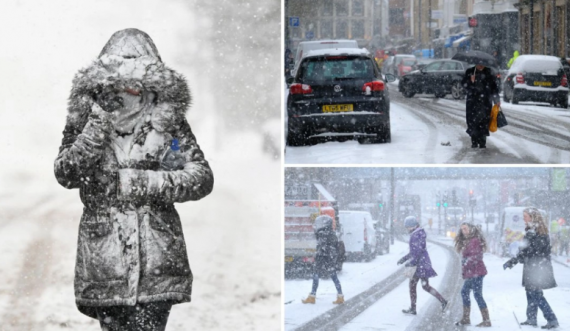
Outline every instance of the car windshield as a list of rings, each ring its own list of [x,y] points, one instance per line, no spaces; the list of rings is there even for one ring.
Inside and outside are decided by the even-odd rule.
[[[303,62],[300,75],[303,81],[316,81],[337,80],[361,78],[366,78],[374,76],[374,71],[373,62],[369,58],[363,57],[337,56],[328,56],[326,57],[310,58]]]

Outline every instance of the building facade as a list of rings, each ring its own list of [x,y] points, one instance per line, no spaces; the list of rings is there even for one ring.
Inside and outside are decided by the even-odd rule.
[[[516,6],[519,11],[521,54],[540,54],[551,55],[559,57],[570,57],[570,3],[566,0],[521,0]]]

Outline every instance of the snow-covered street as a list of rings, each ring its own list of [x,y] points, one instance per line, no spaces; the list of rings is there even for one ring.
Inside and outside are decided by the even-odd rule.
[[[111,35],[118,30],[133,27],[147,32],[153,39],[165,64],[186,76],[193,100],[186,117],[214,174],[215,182],[213,193],[199,201],[176,204],[182,223],[191,268],[194,275],[192,302],[173,306],[166,330],[279,330],[281,323],[281,303],[280,246],[281,230],[279,226],[281,163],[263,151],[263,135],[231,121],[237,118],[224,110],[229,103],[244,104],[251,100],[249,89],[261,83],[265,88],[264,94],[250,110],[258,113],[246,121],[259,123],[271,116],[257,109],[278,109],[280,92],[271,74],[280,72],[277,67],[264,71],[247,87],[233,80],[248,69],[233,64],[252,61],[261,70],[269,63],[279,62],[279,24],[265,21],[267,14],[279,10],[279,2],[254,4],[257,24],[272,26],[264,31],[265,37],[274,34],[275,43],[265,39],[254,48],[232,53],[233,59],[220,66],[218,53],[224,51],[212,42],[226,43],[227,47],[248,46],[237,40],[227,41],[216,33],[216,26],[224,22],[223,14],[231,16],[232,24],[241,24],[244,13],[227,4],[213,8],[186,1],[73,2],[58,0],[48,2],[7,0],[0,4],[2,51],[0,55],[1,90],[0,109],[0,243],[0,330],[12,331],[101,330],[98,322],[80,313],[76,308],[73,284],[79,222],[83,207],[77,190],[66,190],[55,180],[53,162],[58,153],[67,114],[67,103],[74,74],[95,59]],[[241,97],[229,94],[219,95],[219,80],[223,80]],[[246,60],[240,56],[252,52]]]
[[[418,316],[405,315],[400,311],[409,307],[408,280],[401,277],[398,285],[381,294],[375,302],[354,302],[353,306],[362,305],[364,309],[354,316],[346,317],[336,324],[334,329],[343,330],[476,330],[475,324],[481,322],[481,315],[472,296],[471,326],[457,327],[451,324],[460,319],[462,303],[460,293],[462,283],[460,274],[452,274],[458,270],[450,267],[449,263],[460,263],[451,247],[454,241],[446,237],[437,235],[437,223],[428,231],[428,250],[435,270],[439,276],[430,279],[430,285],[438,290],[451,303],[443,315],[438,301],[418,287]],[[526,298],[524,289],[521,285],[522,277],[522,266],[518,265],[512,269],[503,270],[502,265],[508,260],[487,252],[483,257],[489,274],[484,278],[483,294],[489,309],[492,325],[491,330],[519,330],[518,322],[526,320]],[[311,280],[291,280],[285,282],[284,302],[285,306],[285,330],[309,330],[305,327],[316,319],[331,320],[340,310],[332,304],[336,292],[331,280],[321,280],[315,305],[302,304],[301,300],[310,292]],[[408,252],[408,244],[401,241],[394,241],[389,254],[377,256],[372,262],[346,263],[339,277],[348,304],[350,299],[368,290],[402,268],[396,265],[397,260]],[[558,287],[545,291],[545,296],[556,314],[561,326],[558,330],[570,330],[570,316],[565,313],[569,303],[568,296],[570,289],[570,265],[565,258],[553,257],[554,272]],[[547,322],[539,311],[538,324],[543,326]],[[315,326],[314,330],[327,330]],[[423,224],[427,229],[427,223],[425,219]]]
[[[303,147],[286,147],[285,160],[286,164],[306,164],[310,163],[329,164],[438,164],[446,163],[455,164],[557,164],[570,162],[570,110],[553,107],[547,104],[542,104],[522,102],[516,105],[502,101],[501,107],[507,118],[509,125],[490,135],[486,150],[471,149],[469,136],[465,132],[465,100],[455,100],[449,95],[441,99],[436,98],[432,95],[418,95],[410,99],[404,98],[398,90],[397,81],[389,84],[391,105],[390,113],[392,141],[386,144],[360,145],[356,140],[323,142]],[[284,128],[287,135],[287,123]]]

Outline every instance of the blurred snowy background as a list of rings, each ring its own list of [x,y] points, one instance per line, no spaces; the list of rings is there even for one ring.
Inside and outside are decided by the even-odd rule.
[[[126,28],[138,28],[148,33],[154,41],[166,65],[187,76],[193,99],[187,118],[214,172],[215,184],[213,194],[200,201],[176,205],[182,217],[191,266],[195,276],[193,303],[174,306],[167,330],[225,330],[278,329],[280,325],[280,282],[281,276],[280,217],[281,167],[275,149],[270,149],[263,129],[280,116],[280,4],[279,0],[224,1],[208,2],[173,0],[80,1],[29,1],[3,0],[0,6],[0,195],[0,330],[99,330],[99,324],[76,311],[73,292],[73,275],[78,223],[82,208],[77,190],[67,190],[57,184],[53,174],[53,162],[57,154],[65,123],[67,102],[73,74],[96,58],[104,45],[115,31]]]

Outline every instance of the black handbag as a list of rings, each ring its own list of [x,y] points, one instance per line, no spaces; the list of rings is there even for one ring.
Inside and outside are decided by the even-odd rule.
[[[508,125],[508,123],[503,111],[501,109],[498,113],[497,118],[497,127],[500,128],[501,128]]]

